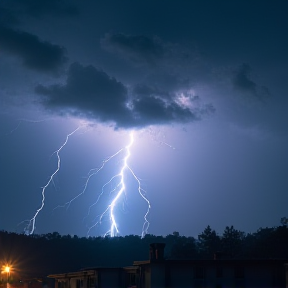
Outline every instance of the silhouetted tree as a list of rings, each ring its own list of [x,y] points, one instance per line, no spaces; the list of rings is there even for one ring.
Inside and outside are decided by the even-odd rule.
[[[108,266],[120,267],[130,265],[136,260],[144,260],[149,259],[149,244],[155,242],[161,242],[166,243],[165,254],[165,258],[182,259],[211,259],[214,253],[220,251],[225,252],[235,257],[248,258],[283,258],[288,259],[288,228],[285,224],[278,227],[268,228],[260,228],[254,233],[250,233],[246,235],[232,226],[225,228],[222,237],[218,236],[215,231],[208,225],[200,235],[199,233],[197,240],[192,237],[180,236],[180,232],[175,232],[165,237],[148,234],[143,238],[137,235],[130,235],[123,237],[82,237],[66,235],[62,236],[57,232],[40,235],[29,235],[10,233],[4,231],[0,231],[0,259],[14,264],[17,271],[24,277],[32,277],[44,276],[55,273],[64,273],[70,271],[76,271],[84,267],[103,266],[110,267]]]
[[[274,242],[273,238],[274,228],[259,228],[255,233],[251,234],[250,240],[251,242],[249,246],[250,253],[246,256],[254,258],[267,258],[272,257],[273,252],[274,248]]]
[[[221,251],[223,252],[230,257],[238,257],[241,255],[242,249],[242,243],[245,237],[245,233],[235,229],[233,226],[227,227],[229,226],[226,226],[221,239]]]
[[[280,219],[280,223],[284,226],[287,226],[288,224],[288,218],[287,217],[283,217]]]
[[[173,259],[194,259],[198,257],[198,253],[195,238],[191,237],[179,236],[174,236],[175,240],[170,252],[172,260]]]
[[[210,226],[208,225],[201,234],[198,235],[198,244],[200,256],[203,258],[213,258],[214,253],[220,250],[221,246],[220,237],[217,235],[215,230],[212,230]]]

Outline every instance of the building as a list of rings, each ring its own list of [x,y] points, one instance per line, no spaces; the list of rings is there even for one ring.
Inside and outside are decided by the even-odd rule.
[[[145,261],[134,261],[133,266],[117,268],[108,268],[98,267],[86,269],[70,273],[49,275],[49,277],[55,279],[55,288],[118,288],[122,287],[139,288],[156,288],[205,287],[222,288],[227,287],[268,288],[288,288],[288,264],[285,265],[288,261],[272,259],[263,259],[243,260],[214,258],[214,260],[178,260],[164,259],[164,252],[165,244],[161,243],[154,243],[150,245],[150,259]]]

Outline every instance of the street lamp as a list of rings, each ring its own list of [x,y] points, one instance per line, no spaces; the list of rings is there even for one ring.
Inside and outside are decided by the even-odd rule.
[[[9,280],[11,270],[11,266],[10,266],[6,264],[6,266],[5,264],[2,268],[2,273],[6,273],[7,278],[7,282],[8,284]]]
[[[10,271],[11,267],[10,269],[10,266],[6,265],[4,268],[4,271],[7,275],[7,283],[9,281]]]

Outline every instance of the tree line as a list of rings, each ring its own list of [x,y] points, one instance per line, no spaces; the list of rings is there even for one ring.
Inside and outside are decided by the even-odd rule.
[[[179,232],[174,232],[166,236],[159,236],[148,234],[142,238],[137,235],[133,235],[114,237],[82,237],[67,235],[61,235],[57,232],[40,235],[36,234],[32,235],[19,234],[0,231],[0,261],[2,265],[9,263],[12,267],[10,281],[23,278],[47,276],[49,274],[70,272],[89,267],[120,267],[132,265],[134,260],[149,260],[149,244],[157,242],[165,243],[165,259],[213,259],[213,257],[244,259],[280,259],[288,259],[288,232],[287,221],[281,221],[282,225],[270,228],[259,228],[255,233],[245,233],[228,225],[220,236],[209,225],[196,237],[181,236]]]

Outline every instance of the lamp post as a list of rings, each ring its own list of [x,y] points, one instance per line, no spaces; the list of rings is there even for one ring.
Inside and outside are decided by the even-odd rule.
[[[2,272],[0,273],[6,273],[6,287],[8,288],[9,286],[9,281],[11,270],[11,265],[10,267],[7,263],[6,265],[2,266]]]
[[[9,282],[10,272],[10,268],[11,270],[10,266],[6,265],[4,268],[4,271],[7,275],[7,284]]]

